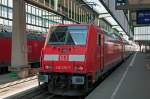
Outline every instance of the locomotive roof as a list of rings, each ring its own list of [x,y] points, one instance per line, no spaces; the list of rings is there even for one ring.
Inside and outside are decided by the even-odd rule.
[[[29,33],[27,32],[26,34],[28,39],[42,40],[46,39],[45,38],[44,35],[40,34],[33,33]],[[12,36],[12,32],[2,31],[0,33],[0,37],[11,37]]]

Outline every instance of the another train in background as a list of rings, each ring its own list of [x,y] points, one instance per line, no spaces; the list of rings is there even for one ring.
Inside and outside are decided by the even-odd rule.
[[[43,48],[45,40],[45,36],[44,38],[43,34],[41,34],[28,32],[26,33],[27,35],[27,41],[28,53],[28,57],[29,63],[31,66],[31,68],[39,68],[39,63],[40,59],[41,49]],[[11,44],[12,46],[11,41],[11,36],[12,32],[9,32],[5,30],[1,30],[0,33],[0,47],[1,45],[0,50],[0,73],[4,73],[8,72],[8,66],[11,66]]]

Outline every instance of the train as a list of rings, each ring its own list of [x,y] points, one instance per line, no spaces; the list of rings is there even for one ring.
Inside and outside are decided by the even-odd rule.
[[[30,64],[32,68],[39,68],[39,64],[41,51],[44,46],[45,41],[45,37],[41,34],[34,33],[28,32],[26,33],[27,37],[27,44],[28,54],[28,58],[29,64]],[[1,30],[3,31],[0,31],[0,47],[1,45],[0,52],[0,73],[7,73],[8,71],[8,66],[11,66],[11,39],[12,35],[11,37],[12,32],[9,32],[5,30]]]
[[[111,69],[115,67],[116,65],[124,60],[131,54],[130,50],[132,49],[128,48],[133,46],[125,42],[121,36],[116,33],[109,33],[103,30],[99,27],[93,24],[67,24],[65,25],[59,25],[51,26],[49,32],[46,39],[44,47],[41,52],[40,66],[40,70],[38,78],[39,82],[43,82],[47,85],[49,93],[56,94],[54,95],[73,96],[79,96],[84,95],[90,91],[93,87],[96,82],[106,73]]]

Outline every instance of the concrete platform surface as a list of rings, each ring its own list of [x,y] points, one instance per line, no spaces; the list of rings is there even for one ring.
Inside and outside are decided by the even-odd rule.
[[[150,54],[146,54],[138,52],[139,53],[136,53],[126,61],[116,70],[108,77],[93,91],[84,99],[150,99],[150,58]]]

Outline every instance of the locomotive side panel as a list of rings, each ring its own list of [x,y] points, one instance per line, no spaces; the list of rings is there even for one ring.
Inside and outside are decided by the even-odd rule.
[[[90,26],[89,29],[88,35],[89,33],[88,37],[87,50],[87,57],[86,64],[87,72],[93,73],[94,76],[95,74],[94,73],[96,72],[98,64],[98,61],[96,56],[98,56],[96,55],[100,53],[97,52],[97,47],[96,49],[97,45],[96,46],[97,38],[97,31],[96,31],[94,26]]]
[[[96,27],[98,26],[91,25],[89,31],[88,43],[87,48],[88,52],[87,50],[87,74],[90,73],[92,74],[90,74],[91,78],[90,76],[91,79],[87,79],[90,80],[92,79],[92,83],[95,83],[102,74],[104,67],[104,35],[100,28]]]
[[[104,45],[104,59],[105,71],[107,71],[113,67],[117,65],[116,64],[122,61],[123,60],[122,55],[123,57],[123,48],[122,44],[123,44],[120,37],[118,36],[112,35],[114,34],[110,34],[106,32],[105,31],[104,38],[105,36]]]

